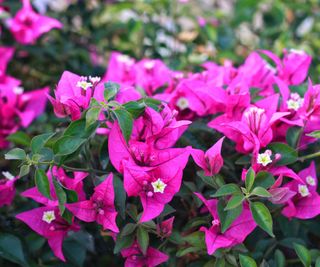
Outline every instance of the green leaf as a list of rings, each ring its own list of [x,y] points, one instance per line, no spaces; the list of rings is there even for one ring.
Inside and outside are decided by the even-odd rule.
[[[297,161],[298,155],[297,151],[291,147],[283,143],[273,143],[268,146],[268,148],[272,150],[273,154],[279,153],[280,155],[281,153],[281,158],[276,163],[276,165],[288,165],[293,163]]]
[[[315,138],[318,138],[319,140],[320,136],[320,130],[317,130],[312,132],[308,134],[305,135]]]
[[[6,139],[11,142],[18,145],[29,146],[30,144],[31,139],[30,138],[26,133],[19,131],[16,132],[8,136]]]
[[[46,198],[51,199],[50,191],[50,187],[48,178],[44,170],[40,169],[36,169],[35,174],[35,182],[36,186],[41,194],[46,197]]]
[[[1,233],[0,238],[0,257],[1,257],[7,260],[18,264],[22,266],[29,266],[25,258],[24,251],[20,239],[13,235],[6,233]]]
[[[123,109],[114,109],[116,110],[112,110],[112,111],[116,118],[118,122],[123,135],[126,142],[128,142],[130,138],[132,132],[133,124],[133,119],[130,113],[127,111]]]
[[[22,160],[26,159],[26,154],[24,150],[19,148],[15,148],[11,150],[5,154],[5,159],[8,160]]]
[[[92,124],[88,127],[86,129],[86,120],[84,119],[79,119],[81,120],[74,121],[70,123],[70,124],[64,132],[63,136],[72,136],[82,138],[88,138],[95,134],[96,130],[99,125],[99,123],[97,122]]]
[[[56,141],[53,146],[53,152],[54,152],[56,156],[62,156],[71,154],[75,152],[80,146],[86,142],[86,139],[78,137],[72,136],[63,136]]]
[[[129,223],[125,225],[125,226],[121,231],[120,235],[123,236],[129,235],[133,233],[136,230],[137,226],[137,225],[132,223]]]
[[[268,172],[264,171],[261,171],[257,173],[254,183],[253,187],[262,187],[266,189],[267,189],[273,185],[275,181],[275,180],[272,174]]]
[[[23,165],[20,167],[19,176],[20,177],[22,177],[28,174],[29,174],[30,170],[30,166],[28,165]]]
[[[123,107],[132,115],[132,117],[136,119],[137,118],[144,112],[146,106],[142,103],[134,101],[130,101],[124,104],[123,103]]]
[[[245,165],[250,163],[251,161],[251,157],[248,155],[244,155],[240,157],[236,160],[235,164],[240,165]]]
[[[218,258],[220,259],[216,259],[214,267],[225,267],[226,266],[226,262],[224,258]]]
[[[317,258],[315,263],[315,267],[320,267],[320,256],[318,257]]]
[[[225,210],[230,210],[235,208],[242,204],[242,202],[243,202],[245,198],[244,195],[240,194],[234,194],[228,202],[226,208],[225,206]]]
[[[115,206],[120,216],[124,219],[125,219],[126,201],[126,193],[124,189],[123,183],[122,181],[118,176],[114,175],[113,184],[114,184],[115,198]]]
[[[249,192],[250,192],[252,187],[254,183],[255,177],[255,171],[250,167],[248,171],[247,172],[245,181],[245,185],[248,193]]]
[[[86,256],[86,251],[85,247],[80,244],[74,240],[66,240],[63,244],[64,252],[67,259],[70,264],[75,267],[82,267],[84,263]]]
[[[140,226],[137,230],[137,241],[140,247],[143,254],[145,255],[147,251],[147,249],[149,245],[149,236],[148,232],[144,228]]]
[[[305,267],[310,267],[311,265],[311,256],[309,250],[307,248],[300,244],[295,243],[293,244],[294,248],[294,249],[300,260],[302,262]]]
[[[33,137],[31,141],[31,150],[33,154],[39,153],[39,152],[45,145],[50,139],[51,138],[56,134],[54,133],[45,133],[47,134],[43,134]]]
[[[278,248],[275,252],[274,256],[275,258],[275,262],[277,267],[285,267],[285,264],[286,260],[284,255]]]
[[[133,244],[135,237],[135,235],[130,234],[132,235],[120,236],[122,235],[117,235],[117,236],[114,249],[114,254],[116,254],[120,252],[121,250],[129,247]]]
[[[52,179],[55,190],[58,200],[60,213],[63,214],[65,210],[65,204],[67,201],[67,197],[65,192],[60,184],[55,177],[52,177]]]
[[[229,195],[236,193],[241,193],[241,191],[239,187],[235,184],[232,183],[221,186],[218,190],[217,190],[215,194],[212,195],[212,197],[219,197]]]
[[[103,170],[107,168],[109,161],[108,144],[108,139],[105,139],[102,144],[100,148],[99,159],[100,159],[100,163],[101,165]]]
[[[240,264],[241,267],[257,267],[257,265],[255,261],[255,260],[248,256],[240,254],[239,256]]]
[[[272,237],[274,237],[273,230],[272,232],[273,224],[273,223],[271,215],[268,209],[263,203],[259,202],[251,202],[250,205],[250,209],[254,219],[257,224]]]
[[[261,187],[256,187],[252,190],[251,195],[254,195],[262,197],[271,197],[271,195],[265,188]]]
[[[224,203],[225,202],[221,199],[218,203],[218,214],[220,219],[221,227],[221,232],[224,233],[237,218],[238,218],[242,211],[243,207],[244,206],[240,205],[237,207],[233,209],[229,210],[225,210]]]
[[[286,136],[286,140],[289,146],[293,148],[296,148],[299,138],[301,134],[302,128],[297,126],[293,126],[295,127],[290,127],[287,131]]]
[[[93,124],[98,121],[98,118],[101,111],[101,108],[99,107],[93,107],[89,109],[86,113],[86,129],[87,129]]]
[[[198,175],[204,183],[214,188],[216,188],[217,187],[213,180],[214,178],[215,177],[209,176],[204,175],[204,171],[198,171],[197,173],[197,177]]]
[[[106,82],[108,83],[104,83],[104,89],[105,87],[104,94],[104,98],[107,102],[108,101],[114,97],[117,93],[119,91],[120,85],[116,83],[112,82]]]
[[[147,106],[151,107],[152,108],[157,111],[159,111],[159,106],[161,105],[161,101],[153,98],[144,98],[139,101],[139,102],[141,101],[142,102]]]

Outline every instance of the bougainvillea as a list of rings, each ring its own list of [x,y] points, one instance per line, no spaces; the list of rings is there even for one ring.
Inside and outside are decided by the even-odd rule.
[[[176,69],[161,59],[148,57],[133,58],[134,53],[111,52],[108,66],[100,72],[96,59],[91,73],[85,73],[70,65],[59,73],[60,78],[40,89],[23,88],[25,81],[11,72],[10,64],[15,56],[22,61],[28,57],[37,42],[46,42],[46,36],[53,29],[63,31],[63,24],[56,19],[43,14],[52,3],[38,1],[22,0],[14,15],[7,7],[0,6],[0,14],[6,13],[4,27],[15,42],[13,46],[0,46],[0,144],[8,169],[1,165],[0,200],[0,235],[0,265],[9,262],[23,266],[84,266],[101,266],[102,262],[111,266],[141,267],[168,266],[238,266],[245,267],[266,266],[318,266],[320,262],[318,223],[320,211],[320,197],[318,191],[317,158],[320,154],[316,148],[320,133],[320,85],[313,82],[309,76],[312,57],[305,51],[285,48],[281,56],[269,50],[257,50],[249,53],[240,65],[228,59],[215,62],[208,60],[195,66]],[[199,28],[208,29],[219,24],[198,16]],[[80,23],[75,15],[72,23],[78,28]],[[33,128],[34,120],[43,127]],[[97,59],[98,54],[92,52],[91,56]],[[38,75],[37,70],[33,69],[29,72]],[[180,1],[182,5],[189,1]]]

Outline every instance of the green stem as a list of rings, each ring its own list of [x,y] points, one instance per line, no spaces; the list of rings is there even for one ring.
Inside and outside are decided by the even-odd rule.
[[[320,156],[320,151],[314,153],[301,157],[299,157],[299,160],[302,162],[307,159],[315,158],[316,157]]]

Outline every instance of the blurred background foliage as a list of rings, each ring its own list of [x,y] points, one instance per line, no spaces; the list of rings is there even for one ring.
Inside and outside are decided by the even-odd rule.
[[[62,72],[66,69],[82,74],[102,75],[106,68],[110,52],[116,50],[137,58],[147,57],[154,58],[162,58],[172,69],[195,70],[197,66],[205,61],[210,60],[221,63],[226,59],[232,59],[236,65],[242,63],[244,58],[252,51],[258,49],[269,49],[280,55],[284,48],[304,49],[314,57],[311,75],[315,82],[319,82],[320,60],[317,52],[320,47],[319,31],[320,27],[320,12],[319,0],[267,0],[263,1],[249,0],[154,0],[119,1],[93,0],[80,1],[72,0],[34,0],[33,4],[36,9],[60,20],[65,25],[62,31],[55,30],[43,36],[34,46],[20,46],[15,43],[9,32],[4,29],[1,38],[1,45],[13,45],[17,47],[15,59],[10,66],[9,72],[24,81],[24,86],[31,89],[47,85],[54,86]],[[9,8],[12,15],[21,7],[20,0],[8,0],[4,2]]]
[[[313,60],[310,74],[315,83],[319,82],[320,60],[318,53],[320,46],[320,2],[316,0],[263,0],[138,0],[134,1],[70,0],[33,0],[33,6],[37,11],[58,19],[64,24],[63,30],[54,30],[41,37],[34,45],[24,46],[17,44],[5,26],[5,18],[2,18],[3,29],[1,34],[0,45],[16,47],[16,52],[7,72],[16,78],[21,79],[26,90],[30,90],[46,86],[53,90],[63,71],[68,70],[83,75],[103,75],[106,69],[110,52],[116,50],[139,59],[144,57],[161,58],[173,69],[196,71],[200,69],[199,65],[208,60],[223,64],[224,59],[231,59],[235,65],[241,64],[250,52],[257,49],[268,49],[280,55],[284,48],[303,49],[313,56]],[[0,246],[3,258],[0,258],[0,266],[18,266],[4,259],[6,258],[22,266],[111,266],[123,266],[121,257],[110,257],[113,253],[113,240],[109,237],[103,237],[94,225],[89,225],[85,231],[70,237],[65,243],[69,264],[56,263],[44,239],[24,228],[19,230],[13,216],[20,211],[18,206],[27,205],[31,208],[35,207],[35,203],[17,196],[16,206],[2,208],[0,212]],[[268,258],[270,266],[275,266],[282,254],[273,252],[273,248],[280,245],[287,254],[294,254],[291,243],[296,242],[306,245],[312,243],[317,246],[319,239],[319,221],[315,220],[301,222],[293,219],[289,225],[287,219],[280,218],[277,224],[281,244],[269,238],[257,240],[256,231],[252,234],[247,242],[256,259]],[[57,125],[61,126],[61,122],[48,112],[40,117],[26,132],[34,134],[50,131]],[[196,257],[192,255],[185,260],[193,262],[187,266],[203,266],[211,258],[207,256]],[[21,6],[20,0],[7,0],[2,4],[7,7],[12,16]],[[184,262],[172,257],[166,266],[186,266]],[[19,183],[19,191],[31,186],[31,182],[25,179]],[[179,195],[190,195],[191,190],[184,186]],[[302,266],[296,260],[292,260],[289,266]],[[319,255],[319,251],[311,250],[313,258]],[[19,235],[23,243],[11,236],[10,234]],[[0,170],[5,169],[5,163],[0,161]],[[27,259],[24,255],[32,255],[33,260]]]

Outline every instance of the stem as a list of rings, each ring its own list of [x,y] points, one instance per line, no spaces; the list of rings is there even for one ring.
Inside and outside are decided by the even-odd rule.
[[[67,170],[72,171],[88,172],[92,172],[102,174],[106,174],[110,173],[102,170],[101,170],[90,168],[77,168],[64,165],[62,165],[62,169],[63,168]]]
[[[299,157],[298,160],[300,160],[302,162],[307,159],[315,158],[316,157],[320,156],[320,151],[314,153],[301,157]]]

